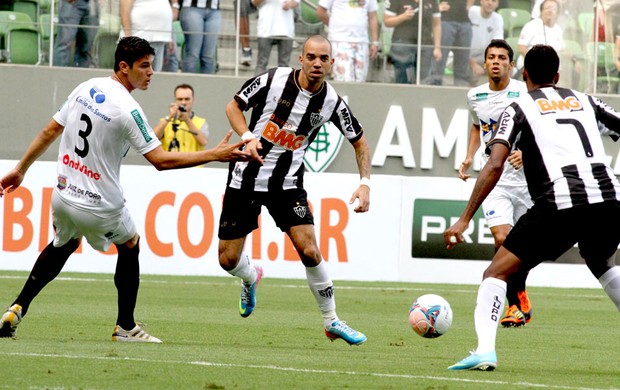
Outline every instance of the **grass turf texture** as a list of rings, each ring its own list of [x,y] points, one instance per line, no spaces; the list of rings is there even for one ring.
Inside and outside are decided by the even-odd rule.
[[[238,315],[239,284],[235,278],[183,277],[143,275],[136,317],[145,323],[148,331],[163,340],[164,344],[115,343],[110,340],[116,316],[116,292],[111,275],[63,273],[38,296],[17,331],[17,339],[0,339],[0,388],[178,389],[346,389],[457,389],[504,388],[611,389],[620,387],[620,332],[618,312],[602,290],[529,288],[534,307],[533,321],[524,328],[499,330],[497,351],[500,364],[495,372],[451,372],[446,368],[461,359],[476,345],[472,314],[478,286],[393,283],[335,282],[338,314],[352,326],[368,335],[368,342],[358,347],[351,347],[341,340],[331,343],[323,334],[320,314],[304,280],[264,279],[259,286],[257,310],[245,320]],[[422,293],[436,293],[449,300],[454,312],[454,321],[448,333],[437,339],[423,339],[409,328],[407,317],[410,303]],[[27,273],[2,271],[0,275],[1,290],[0,305],[8,306],[22,287]]]

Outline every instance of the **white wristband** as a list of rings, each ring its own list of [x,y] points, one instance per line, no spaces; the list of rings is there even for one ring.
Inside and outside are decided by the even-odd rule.
[[[252,132],[250,131],[246,131],[246,132],[242,134],[241,139],[244,141],[255,139],[255,138]]]
[[[364,185],[370,188],[370,178],[364,177],[363,176],[360,180],[360,185]]]

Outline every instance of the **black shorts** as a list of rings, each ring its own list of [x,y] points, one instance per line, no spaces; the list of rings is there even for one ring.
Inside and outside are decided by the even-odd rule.
[[[288,231],[291,226],[314,224],[313,216],[308,204],[306,191],[302,189],[287,190],[279,192],[248,192],[228,187],[224,196],[218,234],[219,239],[228,240],[243,238],[258,227],[258,217],[264,204],[278,227],[284,232]]]
[[[577,243],[581,256],[588,263],[596,264],[600,262],[604,262],[615,253],[620,242],[620,235],[617,231],[617,222],[620,218],[620,202],[612,201],[580,206],[563,210],[555,210],[546,205],[535,205],[520,218],[505,240],[503,246],[522,260],[526,269],[531,269],[543,261],[550,260],[555,260]]]

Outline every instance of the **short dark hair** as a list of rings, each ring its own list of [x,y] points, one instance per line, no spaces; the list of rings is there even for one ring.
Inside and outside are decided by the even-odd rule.
[[[155,51],[148,41],[135,36],[128,36],[120,39],[115,50],[114,71],[116,72],[120,70],[120,62],[125,62],[131,66],[139,59],[147,55],[155,55]]]
[[[329,49],[330,55],[331,57],[332,49],[332,45],[330,40],[325,37],[321,35],[312,35],[307,38],[304,42],[302,46],[302,54],[305,54],[306,47],[308,42],[312,41],[317,42],[327,42],[329,45]]]
[[[508,43],[508,42],[503,39],[492,39],[490,43],[488,45],[485,50],[484,55],[485,61],[486,59],[487,53],[490,48],[501,48],[507,50],[510,62],[513,62],[514,58],[514,52],[512,48]]]
[[[524,68],[527,72],[529,80],[534,84],[542,85],[545,84],[553,83],[559,68],[559,57],[554,48],[548,45],[536,44],[526,54],[524,62]]]
[[[193,96],[195,95],[193,87],[190,85],[185,83],[183,84],[177,85],[174,90],[175,95],[177,93],[175,92],[179,89],[190,89],[192,93],[192,97]]]

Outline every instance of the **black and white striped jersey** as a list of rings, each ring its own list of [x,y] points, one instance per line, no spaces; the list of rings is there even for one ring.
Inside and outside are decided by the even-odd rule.
[[[307,148],[311,144],[324,123],[331,121],[352,144],[362,136],[362,128],[344,100],[338,95],[332,86],[325,82],[320,90],[313,94],[301,88],[297,80],[300,71],[287,67],[277,67],[247,81],[234,97],[242,110],[252,110],[249,128],[263,146],[259,153],[263,159],[263,165],[253,161],[231,163],[228,178],[228,185],[233,188],[261,192],[303,188],[304,163],[303,158]]]
[[[608,134],[617,141],[620,132],[620,114],[597,98],[573,90],[554,87],[544,87],[530,92],[511,104],[502,114],[499,125],[492,140],[487,144],[487,148],[496,143],[500,142],[510,146],[516,143],[517,147],[523,151],[523,165],[529,191],[535,204],[544,203],[563,209],[611,200],[620,200],[620,186],[610,166],[600,134]]]
[[[182,0],[181,3],[183,7],[193,7],[211,9],[219,9],[220,7],[220,0]]]

